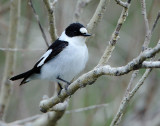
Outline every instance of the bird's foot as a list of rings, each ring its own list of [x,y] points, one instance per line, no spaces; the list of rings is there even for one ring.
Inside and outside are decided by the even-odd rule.
[[[61,90],[61,88],[58,92],[57,96],[60,98]]]
[[[63,79],[58,76],[57,79],[65,83],[66,83],[65,88],[66,92],[69,97],[71,97],[71,93],[68,91],[68,87],[71,83]],[[62,89],[61,84],[60,86],[60,82],[59,84],[58,82],[60,89]],[[61,91],[59,94],[60,96]]]
[[[69,97],[70,98],[71,98],[71,94],[68,90],[68,85],[69,87],[70,83],[67,83],[65,86],[66,93]]]
[[[61,78],[60,77],[59,75],[57,78],[57,79],[69,85],[70,85],[70,82],[67,81]]]
[[[58,95],[57,95],[60,99],[60,95],[63,88],[62,87],[60,83],[58,83],[59,88]]]

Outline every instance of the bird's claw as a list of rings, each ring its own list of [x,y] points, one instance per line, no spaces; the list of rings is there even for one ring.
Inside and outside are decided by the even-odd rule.
[[[70,97],[68,98],[71,98],[71,94],[68,90],[68,88],[69,84],[65,85],[66,94]]]
[[[58,92],[57,96],[60,98],[61,90],[61,88]]]

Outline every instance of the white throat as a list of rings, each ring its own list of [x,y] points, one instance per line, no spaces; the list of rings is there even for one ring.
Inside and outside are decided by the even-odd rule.
[[[79,45],[85,45],[86,37],[80,36],[70,37],[65,34],[65,31],[64,31],[59,38],[59,40],[66,41],[70,43],[71,43]]]

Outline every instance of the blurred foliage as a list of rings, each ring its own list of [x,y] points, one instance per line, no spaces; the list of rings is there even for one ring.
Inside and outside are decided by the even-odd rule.
[[[92,85],[80,90],[76,94],[71,97],[68,109],[69,110],[75,109],[97,104],[108,103],[109,107],[95,109],[83,112],[69,114],[65,114],[58,124],[61,126],[67,125],[74,126],[100,126],[109,125],[113,117],[117,110],[131,76],[131,73],[120,77],[105,76],[101,77]],[[22,0],[21,13],[19,28],[19,35],[17,48],[23,48],[29,51],[18,51],[17,54],[18,54],[16,70],[14,74],[17,74],[25,71],[31,68],[47,48],[43,39],[39,28],[31,9],[27,3],[27,0]],[[120,33],[120,37],[109,63],[112,66],[120,66],[124,65],[135,57],[140,53],[144,39],[145,31],[143,17],[141,13],[140,0],[132,0],[132,2],[128,17]],[[50,90],[50,82],[37,80],[28,83],[22,86],[18,86],[20,81],[15,82],[14,90],[7,114],[7,121],[10,122],[18,119],[22,119],[40,113],[39,108],[39,103],[44,94],[52,94],[54,90]],[[114,0],[111,0],[107,7],[106,11],[104,14],[103,18],[94,31],[94,36],[87,42],[90,57],[86,68],[83,73],[88,71],[94,67],[98,62],[106,47],[113,31],[116,25],[122,9],[123,8],[116,4]],[[159,84],[160,80],[159,76],[160,74],[159,70],[153,70],[153,71],[142,87],[138,92],[131,102],[131,104],[126,111],[127,113],[121,125],[129,126],[130,121],[134,115],[138,114],[145,106],[149,106],[146,111],[151,112],[148,114],[154,114],[159,108],[160,104],[158,95],[160,96],[159,92],[160,88]],[[64,28],[72,23],[77,0],[59,0],[56,6],[56,25],[59,36],[64,29]],[[9,10],[0,15],[0,48],[5,48],[7,40],[9,19]],[[49,40],[47,13],[42,0],[32,0],[38,15]],[[160,9],[160,0],[146,0],[147,9],[150,27],[151,27]],[[99,1],[92,0],[88,6],[83,11],[82,15],[80,15],[80,22],[85,25],[88,23],[96,8]],[[152,37],[150,47],[153,47],[157,42],[160,36],[160,23],[158,23]],[[0,80],[2,79],[4,66],[5,52],[0,50]],[[149,92],[147,87],[153,84],[156,86],[155,92]],[[152,99],[146,104],[140,102],[145,101],[146,95],[151,95]],[[0,0],[0,8],[9,2],[9,0]],[[135,84],[144,72],[144,70],[141,70],[135,82]],[[41,51],[32,51],[29,49],[44,49]]]

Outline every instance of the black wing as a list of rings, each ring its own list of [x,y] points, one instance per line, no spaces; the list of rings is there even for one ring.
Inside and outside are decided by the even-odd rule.
[[[49,55],[45,61],[45,63],[49,61],[49,60],[54,58],[56,56],[67,46],[68,46],[68,42],[66,41],[62,41],[57,39],[48,49],[48,50],[52,49],[52,51],[50,55]]]
[[[42,66],[49,61],[55,57],[67,46],[68,46],[68,42],[66,41],[62,41],[57,39],[48,49],[46,52],[40,59],[35,65],[34,68],[38,69],[37,68],[39,69],[38,72]],[[48,51],[48,55],[44,55],[47,54]]]

